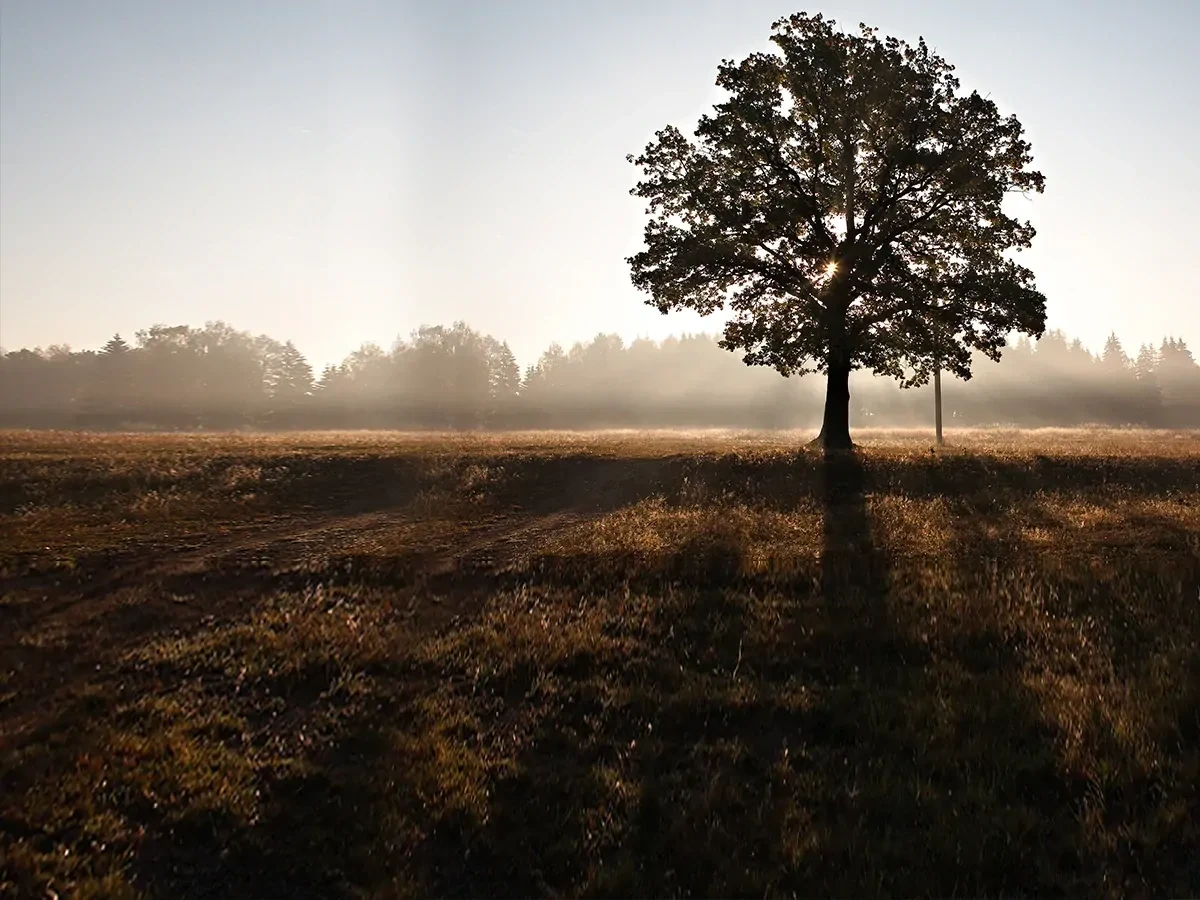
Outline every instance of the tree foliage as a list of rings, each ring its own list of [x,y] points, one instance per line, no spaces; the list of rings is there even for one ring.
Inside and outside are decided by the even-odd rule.
[[[914,46],[862,25],[858,34],[844,33],[823,16],[798,14],[774,23],[775,50],[720,64],[717,81],[728,97],[700,119],[693,138],[668,125],[633,161],[643,174],[631,193],[649,202],[644,249],[628,259],[634,283],[661,312],[687,307],[705,314],[728,308],[723,347],[744,352],[746,363],[771,366],[785,374],[865,368],[918,385],[938,366],[967,379],[974,350],[996,359],[1010,331],[1042,334],[1046,307],[1029,270],[1015,262],[1010,251],[1029,247],[1035,229],[1004,209],[1008,194],[1043,191],[1021,124],[977,92],[964,94],[951,66],[920,41]]]

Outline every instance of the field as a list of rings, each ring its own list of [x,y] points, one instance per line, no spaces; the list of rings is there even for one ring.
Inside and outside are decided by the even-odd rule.
[[[858,453],[822,456],[795,434],[604,434],[198,436],[0,433],[0,894],[25,897],[715,895],[719,896],[1200,895],[1200,433],[1044,431],[949,433],[949,447],[933,453],[926,435],[860,432]]]

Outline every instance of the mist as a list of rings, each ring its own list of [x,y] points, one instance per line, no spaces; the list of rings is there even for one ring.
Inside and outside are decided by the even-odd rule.
[[[522,371],[507,342],[462,324],[423,327],[386,347],[367,342],[339,363],[316,373],[295,345],[214,322],[201,327],[157,325],[138,332],[129,343],[117,334],[100,349],[76,351],[62,345],[0,353],[0,426],[123,430],[202,429],[500,429],[701,428],[803,429],[819,427],[826,379],[820,373],[784,378],[771,369],[747,366],[708,334],[627,341],[612,333],[566,348],[554,343]],[[1200,426],[1200,368],[1184,340],[1170,337],[1129,354],[1114,334],[1098,354],[1059,331],[1051,331],[1035,342],[1023,338],[1005,348],[999,363],[977,354],[969,382],[943,377],[943,404],[946,427],[1012,426],[1025,427],[1097,425],[1183,428]],[[932,387],[903,388],[894,380],[856,371],[851,380],[851,418],[855,426],[930,426],[933,416]]]

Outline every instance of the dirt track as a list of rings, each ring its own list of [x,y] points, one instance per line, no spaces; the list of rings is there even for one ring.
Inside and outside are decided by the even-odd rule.
[[[117,668],[120,659],[139,646],[165,634],[181,637],[228,617],[246,616],[257,600],[274,590],[319,585],[326,576],[354,560],[390,561],[397,576],[408,582],[449,575],[460,569],[500,569],[534,552],[565,529],[585,520],[602,505],[593,495],[569,508],[539,515],[521,511],[475,522],[443,534],[403,508],[324,517],[314,522],[294,519],[258,527],[249,526],[217,538],[200,537],[201,547],[188,540],[180,550],[134,552],[119,561],[87,563],[69,576],[38,575],[7,579],[2,586],[10,625],[0,637],[0,653],[24,680],[44,686],[37,696],[9,696],[0,707],[0,749],[22,739],[48,719],[66,698]],[[451,596],[431,605],[411,604],[409,620],[414,632],[472,612],[472,595]],[[88,632],[104,637],[81,651],[70,636]]]

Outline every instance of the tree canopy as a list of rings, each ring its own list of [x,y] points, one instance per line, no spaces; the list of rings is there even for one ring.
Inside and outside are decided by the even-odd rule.
[[[665,127],[633,162],[643,174],[631,193],[648,201],[645,248],[628,259],[634,283],[661,312],[688,307],[703,314],[729,309],[722,346],[743,352],[746,363],[771,366],[786,375],[820,371],[829,375],[822,441],[828,446],[848,446],[848,373],[859,367],[919,385],[939,366],[968,379],[973,350],[996,359],[1011,330],[1041,336],[1045,320],[1045,298],[1035,289],[1033,273],[1013,260],[1011,251],[1029,246],[1035,230],[1003,209],[1010,192],[1042,192],[1045,178],[1034,169],[1021,123],[978,92],[963,93],[950,65],[920,41],[914,46],[863,25],[857,34],[842,32],[821,15],[798,14],[775,22],[771,39],[777,50],[719,64],[717,84],[729,95],[687,135],[674,126]]]

